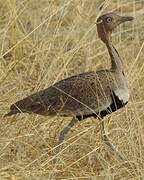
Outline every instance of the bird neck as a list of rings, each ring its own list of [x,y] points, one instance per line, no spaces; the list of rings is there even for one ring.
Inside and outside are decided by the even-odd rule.
[[[113,70],[122,72],[123,71],[123,67],[122,62],[117,50],[115,48],[112,43],[110,35],[108,38],[107,36],[107,41],[105,43],[107,47],[111,60],[111,69]]]

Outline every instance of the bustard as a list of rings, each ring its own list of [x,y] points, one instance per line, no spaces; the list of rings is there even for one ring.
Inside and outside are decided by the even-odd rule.
[[[125,16],[120,16],[115,13],[109,13],[103,15],[99,17],[96,23],[99,38],[104,42],[108,50],[111,60],[111,69],[102,70],[95,72],[88,72],[76,75],[65,79],[58,82],[46,89],[42,90],[23,99],[11,105],[9,113],[5,114],[5,116],[10,116],[14,114],[21,113],[30,113],[32,112],[40,115],[49,116],[57,115],[64,116],[71,116],[73,117],[69,124],[60,132],[59,140],[58,145],[56,151],[59,155],[61,145],[62,145],[65,136],[75,124],[78,121],[80,121],[89,117],[97,117],[101,119],[108,114],[113,112],[127,104],[129,97],[128,87],[122,64],[120,57],[117,51],[114,47],[111,40],[111,34],[114,29],[119,25],[124,22],[133,20],[133,17]],[[102,129],[103,139],[108,146],[122,159],[123,158],[119,151],[115,147],[110,141],[105,131],[105,123],[102,119]]]

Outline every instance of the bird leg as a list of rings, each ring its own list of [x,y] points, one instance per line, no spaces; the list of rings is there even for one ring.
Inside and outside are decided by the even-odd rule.
[[[107,135],[105,124],[105,121],[102,120],[102,126],[101,131],[102,135],[102,139],[109,148],[122,160],[126,160],[125,159],[122,154],[118,151],[117,147],[112,143]]]
[[[58,142],[58,146],[56,148],[56,158],[54,162],[55,162],[55,163],[59,161],[59,155],[63,142],[65,138],[65,137],[71,129],[78,121],[78,119],[77,118],[73,118],[67,126],[65,127],[64,128],[60,133]]]

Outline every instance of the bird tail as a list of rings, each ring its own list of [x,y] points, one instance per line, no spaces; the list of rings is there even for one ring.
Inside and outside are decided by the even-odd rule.
[[[16,105],[17,104],[12,104],[10,108],[10,111],[3,116],[5,117],[9,116],[22,112]]]
[[[40,99],[36,98],[32,98],[32,95],[31,97],[27,97],[19,101],[18,101],[10,106],[10,111],[3,116],[5,117],[9,116],[19,113],[28,113],[35,112],[35,113],[40,111],[43,107],[44,108],[42,105],[42,103],[40,103]]]

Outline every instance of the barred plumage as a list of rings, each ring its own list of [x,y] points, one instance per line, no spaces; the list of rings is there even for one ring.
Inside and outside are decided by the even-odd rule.
[[[102,70],[95,72],[88,72],[80,74],[67,78],[56,83],[48,88],[38,92],[19,101],[11,105],[10,110],[11,111],[4,116],[10,116],[17,113],[31,113],[31,112],[42,115],[47,115],[51,116],[57,114],[61,116],[72,116],[75,118],[61,132],[59,139],[59,145],[63,142],[65,136],[73,125],[77,122],[76,117],[79,121],[88,117],[97,117],[102,118],[106,115],[111,113],[124,106],[128,102],[129,96],[127,81],[123,71],[122,63],[119,55],[117,51],[112,44],[111,38],[111,34],[114,29],[120,24],[127,21],[130,21],[134,18],[120,16],[114,13],[108,13],[98,18],[97,22],[97,26],[98,34],[101,40],[106,44],[109,54],[111,58],[111,69]],[[104,124],[102,124],[103,129],[104,133],[104,139],[109,146],[114,150],[114,146],[110,143],[108,138],[105,133]],[[60,145],[57,149],[58,153],[60,150]],[[118,153],[119,157],[122,158],[119,152]]]

